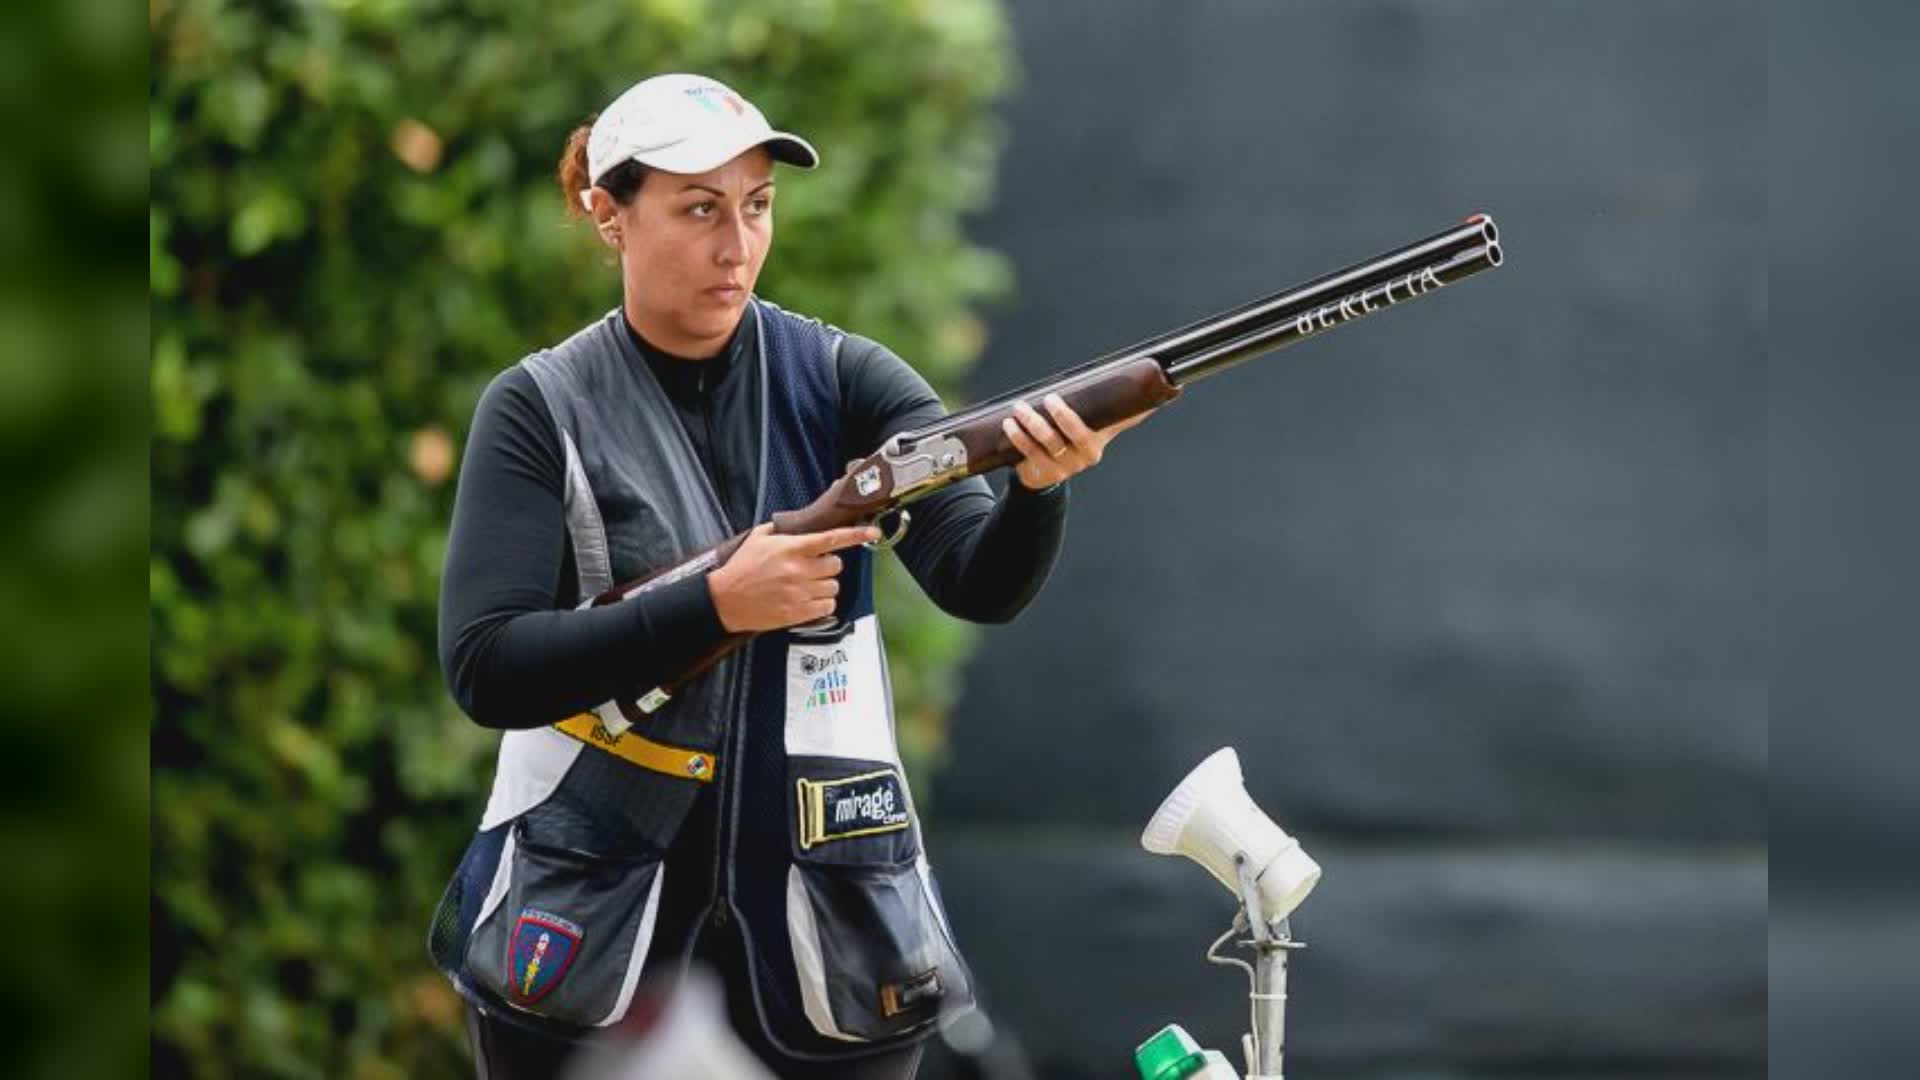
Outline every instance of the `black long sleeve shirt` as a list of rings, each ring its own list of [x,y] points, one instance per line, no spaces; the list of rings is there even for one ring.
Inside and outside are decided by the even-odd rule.
[[[458,704],[477,722],[495,728],[537,728],[620,695],[634,695],[676,673],[725,635],[703,574],[613,605],[576,611],[578,588],[563,512],[564,458],[556,425],[531,375],[518,364],[497,376],[480,399],[464,453],[446,555],[439,609],[439,660]],[[1000,499],[977,477],[917,501],[911,527],[895,552],[934,603],[956,617],[981,622],[1009,621],[1036,595],[1058,551],[1067,503],[1064,487],[1033,493],[1014,480]],[[636,345],[668,395],[735,529],[753,525],[760,417],[757,342],[749,314],[727,347],[709,360],[686,360],[663,353],[633,334]],[[848,458],[873,451],[892,434],[938,420],[945,410],[927,382],[888,348],[851,334],[839,350],[840,444]]]

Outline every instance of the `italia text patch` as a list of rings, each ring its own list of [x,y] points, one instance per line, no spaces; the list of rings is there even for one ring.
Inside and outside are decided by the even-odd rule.
[[[849,777],[819,781],[802,778],[797,781],[798,801],[799,845],[802,851],[829,841],[906,829],[910,822],[904,789],[896,770],[886,769]]]
[[[801,707],[808,712],[846,704],[849,700],[848,655],[844,649],[836,648],[826,653],[803,653],[798,658],[801,671],[808,683]]]

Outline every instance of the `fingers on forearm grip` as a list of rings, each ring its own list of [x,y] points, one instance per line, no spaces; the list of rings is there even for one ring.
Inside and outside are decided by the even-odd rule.
[[[1013,446],[1028,458],[1044,458],[1050,455],[1017,420],[1010,417],[1003,424],[1003,428]]]
[[[1066,441],[1059,430],[1036,410],[1022,402],[1018,415],[1029,435],[1040,445],[1049,456],[1059,456],[1067,447]]]
[[[1058,428],[1074,443],[1084,445],[1097,439],[1097,435],[1086,424],[1058,395],[1049,395],[1045,402],[1049,414]]]

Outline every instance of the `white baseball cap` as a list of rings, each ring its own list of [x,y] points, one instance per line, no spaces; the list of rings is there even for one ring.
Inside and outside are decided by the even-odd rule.
[[[759,109],[725,85],[708,77],[689,74],[665,74],[642,80],[619,96],[598,116],[589,133],[587,150],[589,181],[596,184],[607,171],[628,159],[669,173],[696,174],[714,169],[754,146],[765,146],[775,160],[812,170],[820,160],[811,144],[792,134],[773,130]]]

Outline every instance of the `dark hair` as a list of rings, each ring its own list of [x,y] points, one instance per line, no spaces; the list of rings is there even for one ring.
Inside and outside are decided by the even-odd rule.
[[[579,195],[594,186],[607,190],[618,205],[630,205],[650,170],[637,161],[627,160],[607,170],[596,185],[589,182],[587,145],[594,117],[590,117],[570,133],[558,165],[557,180],[565,200],[567,213],[585,220],[589,215]]]

